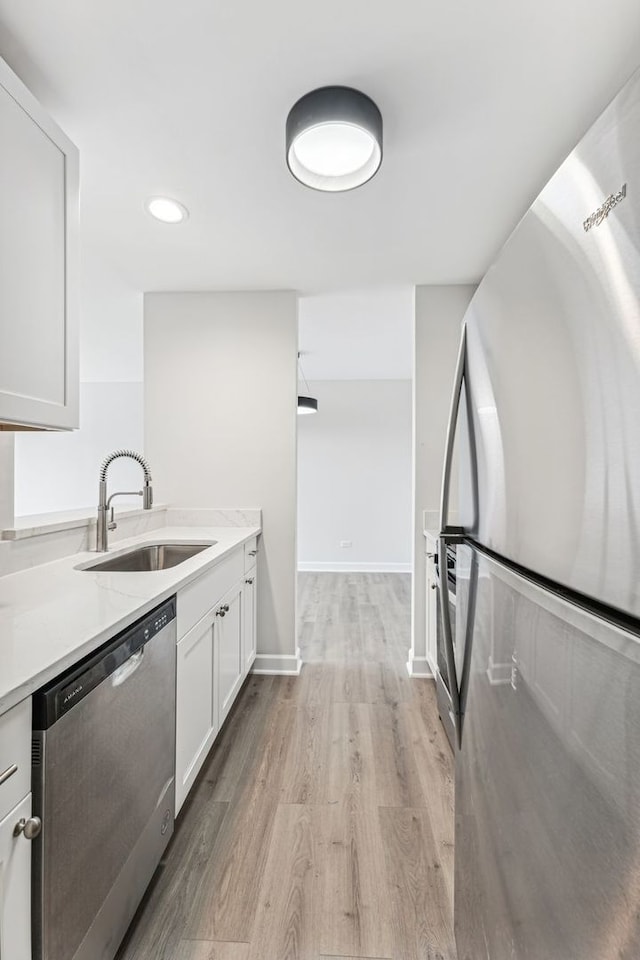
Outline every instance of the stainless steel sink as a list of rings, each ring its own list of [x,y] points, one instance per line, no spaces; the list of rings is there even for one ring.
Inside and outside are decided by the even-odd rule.
[[[157,571],[174,567],[215,544],[217,540],[197,543],[164,543],[146,544],[98,561],[83,565],[79,568],[86,571],[137,572]]]

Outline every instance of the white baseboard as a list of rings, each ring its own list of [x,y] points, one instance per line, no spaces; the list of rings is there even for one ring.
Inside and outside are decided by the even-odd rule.
[[[501,685],[511,683],[512,679],[513,666],[513,662],[503,663],[498,663],[494,662],[492,657],[490,657],[487,672],[488,679],[491,685]]]
[[[297,676],[301,673],[302,663],[299,646],[294,655],[279,655],[257,654],[251,671],[253,674],[262,675],[276,675]]]
[[[412,563],[362,562],[311,562],[298,562],[298,572],[381,572],[412,573]]]
[[[418,657],[414,658],[410,655],[409,661],[406,664],[408,675],[413,678],[429,678],[433,679],[434,675],[430,663],[426,657]]]

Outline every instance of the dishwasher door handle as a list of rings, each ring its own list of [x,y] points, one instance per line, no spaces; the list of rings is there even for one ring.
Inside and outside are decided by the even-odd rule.
[[[139,667],[143,661],[144,653],[144,647],[142,647],[120,666],[114,672],[111,676],[111,683],[114,688],[124,683]]]

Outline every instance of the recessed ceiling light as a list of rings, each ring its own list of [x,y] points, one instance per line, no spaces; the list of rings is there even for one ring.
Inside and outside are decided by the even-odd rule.
[[[173,224],[182,222],[188,218],[189,214],[188,210],[182,204],[175,200],[164,197],[151,197],[145,204],[147,211],[155,218],[165,223]]]
[[[286,126],[286,155],[289,168],[294,177],[304,184],[318,190],[333,192],[349,190],[361,185],[373,177],[379,168],[382,160],[382,117],[376,104],[362,92],[348,87],[330,86],[311,91],[295,103],[288,116]]]

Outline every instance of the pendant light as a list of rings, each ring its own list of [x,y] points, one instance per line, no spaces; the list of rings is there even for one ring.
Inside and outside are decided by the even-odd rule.
[[[298,415],[304,415],[316,413],[318,410],[318,400],[312,397],[299,395],[297,399],[297,411]]]
[[[298,415],[304,415],[317,413],[318,409],[318,400],[308,395],[298,395],[297,400],[297,411]],[[300,375],[305,385],[307,392],[309,392],[309,386],[304,374],[300,360],[302,353],[298,351],[298,366]]]
[[[353,88],[341,86],[326,86],[310,92],[296,102],[289,113],[286,124],[286,160],[292,175],[303,184],[317,190],[332,192],[346,191],[362,185],[373,177],[379,168],[382,160],[382,116],[376,104],[365,94]]]

